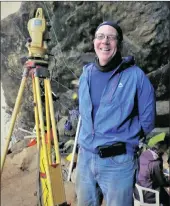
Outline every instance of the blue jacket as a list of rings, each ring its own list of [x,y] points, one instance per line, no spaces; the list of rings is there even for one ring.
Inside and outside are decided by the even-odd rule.
[[[140,68],[134,65],[122,70],[120,66],[125,63],[125,59],[113,72],[113,74],[109,80],[104,90],[100,101],[100,105],[97,111],[94,121],[92,119],[92,105],[89,86],[90,79],[92,70],[96,67],[95,63],[91,63],[84,66],[82,75],[80,76],[79,87],[79,110],[82,121],[78,140],[79,145],[88,150],[92,152],[97,153],[97,147],[101,145],[110,145],[116,142],[123,142],[127,143],[127,152],[133,152],[139,144],[139,138],[143,132],[145,136],[154,128],[155,116],[155,99],[154,90],[148,78]]]

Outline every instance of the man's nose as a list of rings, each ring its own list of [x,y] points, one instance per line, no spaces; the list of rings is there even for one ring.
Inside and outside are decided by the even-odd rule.
[[[102,41],[103,42],[107,42],[108,44],[109,40],[109,39],[107,35],[105,35]]]

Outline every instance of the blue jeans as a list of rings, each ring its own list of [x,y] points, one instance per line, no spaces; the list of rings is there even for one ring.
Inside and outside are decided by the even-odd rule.
[[[77,199],[78,203],[77,206],[99,206],[99,194],[96,188],[96,183],[98,183],[102,191],[107,206],[133,206],[133,193],[134,179],[136,167],[136,162],[134,156],[128,154],[124,154],[117,156],[106,158],[100,158],[98,154],[92,153],[80,147],[78,157],[76,173],[76,187]]]

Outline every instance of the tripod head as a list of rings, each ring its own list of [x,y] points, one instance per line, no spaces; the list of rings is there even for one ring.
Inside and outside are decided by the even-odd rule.
[[[28,23],[27,27],[30,35],[30,38],[29,38],[27,43],[26,46],[27,47],[29,52],[29,56],[28,58],[32,60],[39,60],[45,63],[48,59],[47,50],[47,43],[48,42],[44,41],[44,34],[46,30],[47,26],[46,20],[45,20],[42,8],[38,8],[36,12],[35,17],[29,20]]]

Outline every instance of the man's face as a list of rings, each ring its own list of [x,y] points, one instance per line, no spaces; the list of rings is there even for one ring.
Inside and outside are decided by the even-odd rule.
[[[94,43],[94,47],[97,57],[98,55],[100,65],[103,66],[107,64],[112,57],[116,54],[117,50],[117,46],[118,42],[117,37],[117,33],[116,28],[115,30],[112,26],[106,25],[102,25],[97,31],[95,35]]]

